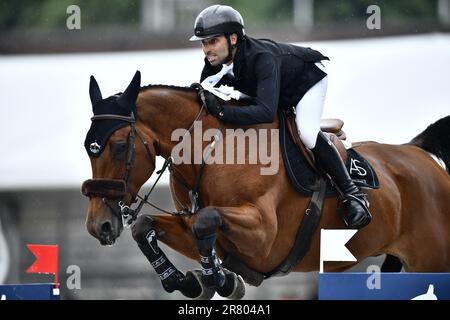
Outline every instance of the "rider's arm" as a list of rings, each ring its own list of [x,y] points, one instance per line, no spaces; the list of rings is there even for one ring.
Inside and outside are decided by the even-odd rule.
[[[224,105],[223,108],[223,115],[221,119],[232,124],[243,125],[248,125],[262,123],[270,123],[274,121],[277,111],[279,99],[280,83],[280,70],[278,62],[273,55],[267,54],[262,54],[255,60],[255,70],[257,82],[257,89],[256,93],[255,104],[246,106],[236,107]]]

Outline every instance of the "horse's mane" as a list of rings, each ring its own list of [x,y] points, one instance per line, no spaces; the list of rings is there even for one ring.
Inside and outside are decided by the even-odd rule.
[[[140,92],[144,92],[151,89],[166,89],[179,91],[189,93],[197,93],[196,89],[195,89],[191,87],[185,87],[170,85],[157,84],[155,85],[153,84],[141,87]],[[233,105],[248,105],[250,100],[246,99],[236,100],[232,99],[226,104]]]
[[[141,87],[140,92],[145,91],[151,89],[165,89],[176,90],[186,92],[195,92],[197,91],[193,88],[189,87],[184,87],[171,85],[155,84],[157,85],[152,84],[150,85],[149,85]]]

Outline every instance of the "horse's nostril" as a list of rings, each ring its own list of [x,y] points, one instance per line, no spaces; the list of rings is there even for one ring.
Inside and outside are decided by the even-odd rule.
[[[108,221],[104,222],[101,226],[101,233],[103,234],[107,234],[107,235],[111,233],[112,229],[112,225],[110,221]]]

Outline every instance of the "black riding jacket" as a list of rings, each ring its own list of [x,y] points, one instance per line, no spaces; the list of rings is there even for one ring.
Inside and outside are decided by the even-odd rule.
[[[245,36],[242,42],[238,45],[233,67],[234,78],[229,74],[225,75],[216,86],[224,84],[232,86],[237,90],[253,98],[254,104],[242,107],[235,107],[224,105],[223,120],[230,123],[240,125],[248,125],[260,123],[269,123],[274,121],[278,108],[290,108],[296,105],[308,90],[327,75],[314,64],[322,60],[330,60],[317,51],[309,48],[280,43],[265,39],[255,39]],[[222,69],[222,65],[214,67],[205,59],[205,64],[201,76],[201,81],[208,77],[217,73]]]

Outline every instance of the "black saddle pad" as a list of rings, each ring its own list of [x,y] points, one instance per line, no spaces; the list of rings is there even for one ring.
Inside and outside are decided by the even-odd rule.
[[[316,179],[316,174],[307,161],[302,153],[292,139],[288,131],[286,121],[286,115],[282,112],[279,113],[280,131],[280,140],[281,150],[286,170],[290,180],[295,189],[301,194],[305,196],[311,196],[314,190],[314,186]],[[379,188],[379,182],[376,174],[371,165],[358,153],[353,149],[347,149],[348,160],[346,166],[351,178],[358,187],[370,188],[375,189]],[[327,187],[326,196],[336,196],[336,191],[328,180]]]

